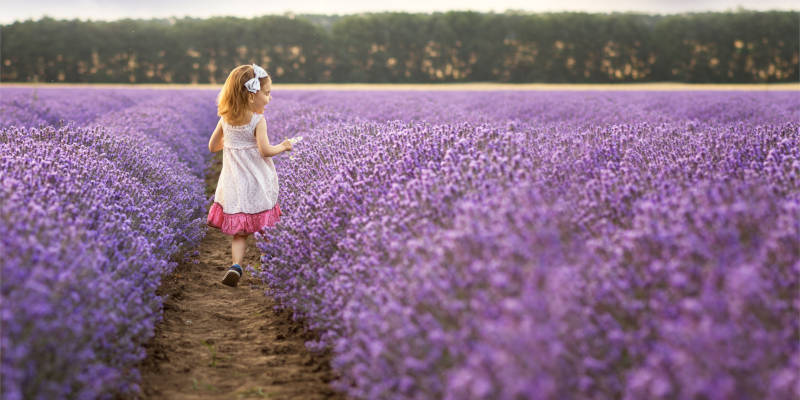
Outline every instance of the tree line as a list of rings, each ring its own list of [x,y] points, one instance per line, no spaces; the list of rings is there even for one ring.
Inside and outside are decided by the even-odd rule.
[[[339,16],[311,15],[269,15],[246,19],[231,17],[101,21],[59,20],[47,17],[39,20],[20,21],[0,27],[0,80],[5,82],[222,83],[233,66],[256,63],[266,68],[277,82],[350,82],[421,83],[482,81],[505,82],[555,82],[592,83],[672,81],[685,82],[798,82],[798,50],[800,46],[800,11],[742,11],[654,15],[631,13],[596,14],[572,12],[556,13],[530,13],[509,11],[504,13],[452,12],[426,14],[402,13],[374,13]]]

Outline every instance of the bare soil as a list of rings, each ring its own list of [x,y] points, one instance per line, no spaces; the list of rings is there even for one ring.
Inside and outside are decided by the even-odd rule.
[[[162,281],[158,294],[167,297],[164,302],[163,321],[157,325],[154,337],[146,346],[148,356],[139,366],[142,376],[141,399],[235,399],[258,398],[283,399],[345,399],[343,395],[331,389],[328,383],[336,377],[330,366],[330,351],[315,355],[305,348],[304,342],[317,337],[315,333],[306,331],[302,322],[293,322],[290,310],[274,311],[275,301],[265,295],[266,288],[260,279],[245,272],[237,287],[224,286],[220,281],[231,262],[230,237],[212,227],[199,246],[198,264],[182,261],[173,274]],[[260,266],[259,251],[251,234],[243,265]],[[218,177],[221,162],[218,156],[216,164],[207,178],[207,192],[211,193]]]

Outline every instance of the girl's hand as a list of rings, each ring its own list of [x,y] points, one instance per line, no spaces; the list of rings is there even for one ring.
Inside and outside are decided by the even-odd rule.
[[[281,145],[284,149],[284,151],[291,151],[292,149],[292,144],[290,140],[289,139],[285,139],[281,144]]]

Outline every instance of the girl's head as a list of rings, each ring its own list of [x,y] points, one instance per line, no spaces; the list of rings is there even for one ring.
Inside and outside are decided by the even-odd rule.
[[[255,64],[249,65],[241,65],[233,69],[229,74],[219,95],[217,100],[218,108],[218,115],[222,117],[227,121],[238,121],[244,118],[247,111],[258,112],[262,112],[271,99],[271,78],[266,72]],[[250,81],[255,78],[257,73],[262,76],[258,76],[258,85],[254,85],[256,81]],[[257,91],[253,92],[257,86]]]

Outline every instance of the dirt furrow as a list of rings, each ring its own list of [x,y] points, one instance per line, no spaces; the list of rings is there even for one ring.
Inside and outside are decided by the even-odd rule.
[[[257,398],[284,399],[345,399],[327,384],[336,377],[329,366],[330,353],[314,355],[304,347],[304,342],[314,337],[314,332],[304,332],[302,323],[292,321],[290,311],[274,311],[275,301],[265,295],[265,288],[259,279],[246,272],[235,288],[221,284],[222,276],[231,263],[230,238],[212,227],[199,247],[198,264],[183,261],[172,275],[164,279],[158,295],[169,295],[164,304],[164,319],[156,328],[154,337],[146,347],[148,356],[141,364],[143,399],[234,399]],[[251,234],[243,265],[260,266],[259,253]],[[213,190],[219,170],[219,157],[216,167],[207,180],[209,193]]]

